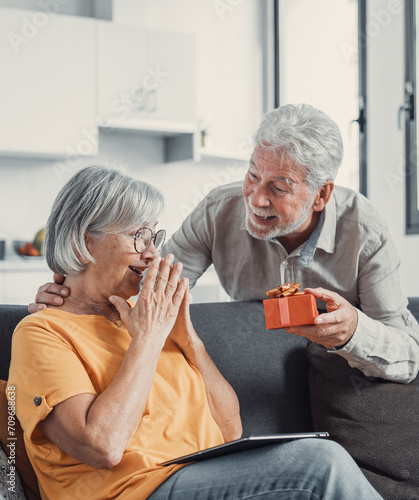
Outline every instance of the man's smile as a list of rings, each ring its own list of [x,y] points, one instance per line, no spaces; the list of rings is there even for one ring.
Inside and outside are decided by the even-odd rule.
[[[269,221],[275,219],[276,217],[275,215],[265,216],[263,216],[256,214],[253,211],[253,215],[259,220],[264,221]]]

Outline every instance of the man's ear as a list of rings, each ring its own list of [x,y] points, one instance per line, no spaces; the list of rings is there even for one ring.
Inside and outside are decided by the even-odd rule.
[[[313,211],[318,212],[322,211],[325,206],[328,202],[334,188],[334,183],[332,180],[328,180],[322,187],[318,189],[315,200],[313,204]]]

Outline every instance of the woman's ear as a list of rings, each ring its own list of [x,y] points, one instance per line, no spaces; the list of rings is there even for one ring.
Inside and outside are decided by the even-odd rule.
[[[88,264],[90,261],[91,260],[87,257],[82,257],[77,249],[77,247],[74,243],[74,239],[72,239],[72,244],[73,250],[79,260],[82,264]],[[87,237],[87,233],[86,232],[84,238],[87,249],[88,247],[88,243],[90,239],[91,238]]]
[[[322,211],[325,206],[328,202],[334,188],[334,183],[332,180],[328,180],[322,187],[318,189],[315,200],[313,204],[313,209],[316,213]]]
[[[90,237],[89,233],[86,231],[84,235],[85,244],[87,248],[88,250],[89,248],[89,243],[91,238]]]
[[[91,239],[90,235],[86,231],[84,235],[84,239],[86,247],[90,254],[89,245]],[[78,257],[83,264],[88,264],[90,261],[91,260],[87,257],[83,257],[76,252],[78,255]]]

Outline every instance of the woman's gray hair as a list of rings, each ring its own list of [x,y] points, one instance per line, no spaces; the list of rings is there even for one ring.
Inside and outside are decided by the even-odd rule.
[[[302,166],[306,172],[306,180],[313,192],[320,187],[328,180],[334,180],[343,158],[343,145],[341,133],[337,125],[326,113],[306,104],[292,105],[288,104],[275,109],[266,114],[254,137],[255,146],[275,151],[279,156],[284,157]]]
[[[90,166],[78,171],[61,189],[54,202],[46,227],[46,257],[48,265],[54,272],[65,275],[70,274],[78,274],[86,268],[86,262],[95,262],[88,249],[85,240],[86,231],[92,238],[101,238],[108,234],[120,234],[133,229],[136,225],[149,223],[159,218],[164,208],[163,196],[157,188],[134,178],[118,170],[100,166]]]

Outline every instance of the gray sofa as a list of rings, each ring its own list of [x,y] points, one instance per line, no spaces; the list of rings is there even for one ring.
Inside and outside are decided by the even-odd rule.
[[[191,308],[192,320],[198,333],[203,340],[209,353],[225,377],[231,384],[238,394],[245,434],[259,434],[308,431],[313,429],[313,421],[311,412],[308,376],[310,368],[306,353],[306,339],[288,334],[283,330],[268,331],[265,327],[263,307],[262,302],[237,302],[229,303],[193,304]],[[15,326],[28,310],[23,306],[0,306],[0,334],[2,346],[0,353],[0,379],[7,380],[10,357],[11,338]],[[410,311],[419,319],[419,298],[410,299]],[[419,488],[416,497],[402,495],[404,499],[419,498]],[[387,498],[398,498],[393,489]],[[390,384],[399,388],[402,384]]]
[[[306,339],[292,336],[283,331],[269,331],[265,330],[263,307],[262,303],[236,303],[192,304],[191,309],[192,320],[198,333],[205,343],[208,351],[221,371],[237,392],[240,401],[245,434],[258,434],[308,430],[312,428],[310,411],[307,379],[308,365],[305,353]],[[0,335],[2,348],[0,355],[0,379],[7,380],[10,357],[11,337],[15,326],[27,312],[27,308],[23,306],[0,306]]]

